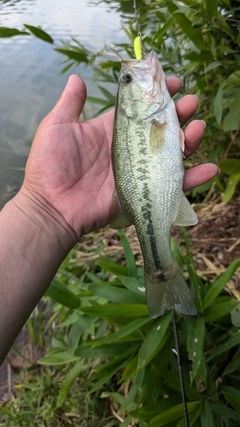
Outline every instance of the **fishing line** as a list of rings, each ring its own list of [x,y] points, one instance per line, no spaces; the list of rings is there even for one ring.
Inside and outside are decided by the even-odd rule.
[[[133,8],[135,12],[135,17],[137,30],[138,36],[135,38],[134,43],[134,49],[135,55],[137,60],[141,60],[145,58],[145,48],[143,43],[143,39],[140,28],[138,12],[137,7],[136,0],[133,0]]]
[[[179,344],[179,343],[176,324],[175,310],[176,309],[172,308],[172,312],[173,326],[175,339],[176,349],[176,353],[178,362],[178,366],[180,382],[182,398],[184,413],[185,422],[185,426],[188,427],[190,426],[189,421],[187,405],[186,398],[184,382],[183,375],[181,360]]]
[[[141,40],[142,42],[142,38],[140,28],[139,20],[138,16],[138,12],[136,2],[136,0],[133,0],[133,6],[135,13],[135,17],[137,29],[138,36],[139,36]]]

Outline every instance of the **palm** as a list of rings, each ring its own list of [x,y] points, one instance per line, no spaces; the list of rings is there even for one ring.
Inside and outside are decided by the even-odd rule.
[[[84,123],[78,123],[78,118],[82,110],[85,100],[85,86],[77,76],[72,76],[60,100],[52,111],[42,122],[35,137],[27,165],[24,186],[28,188],[37,199],[41,198],[65,218],[68,223],[79,235],[107,224],[114,185],[110,157],[113,123],[113,110],[97,118]],[[185,133],[186,137],[186,154],[189,155],[201,141],[203,134],[203,126],[201,122],[197,121],[191,123]],[[216,168],[208,169],[202,165],[201,172],[196,169],[189,172],[185,180],[185,190],[206,181],[216,174]],[[184,122],[190,118],[197,106],[193,99],[185,102],[180,101],[177,109],[180,121]],[[175,93],[179,88],[179,82],[176,78],[170,82],[170,93]],[[193,134],[198,136],[193,137],[190,130],[194,130]]]
[[[63,121],[62,123],[55,123],[55,120],[49,120],[49,116],[43,121],[36,135],[28,162],[25,183],[28,187],[34,187],[34,192],[42,196],[63,216],[73,229],[79,231],[83,224],[89,224],[82,231],[87,232],[105,225],[109,210],[114,184],[109,153],[110,149],[112,133],[112,117],[114,113],[110,112],[98,118],[85,123]],[[41,137],[41,144],[37,141]]]

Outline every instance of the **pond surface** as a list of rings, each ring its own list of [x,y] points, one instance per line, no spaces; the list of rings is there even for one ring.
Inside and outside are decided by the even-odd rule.
[[[89,94],[94,95],[95,88],[90,85],[91,69],[82,65],[61,75],[60,73],[64,66],[61,62],[66,58],[53,50],[53,46],[33,37],[21,36],[10,38],[0,38],[0,56],[1,60],[0,73],[0,209],[9,198],[12,189],[19,188],[23,179],[23,170],[32,140],[38,126],[43,117],[51,110],[61,93],[70,74],[75,71],[83,78],[87,85]],[[39,26],[51,35],[61,48],[61,41],[67,41],[72,36],[79,40],[83,45],[96,51],[100,50],[105,43],[126,42],[126,37],[121,27],[121,16],[117,13],[113,1],[111,6],[91,0],[0,0],[0,26],[13,27],[23,30],[23,24]]]

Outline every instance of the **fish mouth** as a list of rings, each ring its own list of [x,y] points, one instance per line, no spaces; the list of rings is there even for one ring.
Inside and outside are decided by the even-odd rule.
[[[164,76],[163,71],[158,59],[158,57],[155,51],[151,51],[144,59],[138,60],[132,59],[134,60],[123,60],[121,65],[125,68],[127,68],[131,69],[134,74],[138,74],[138,76],[142,74],[146,75],[146,72],[149,76],[149,77],[153,79],[153,81],[160,85],[161,85],[163,74]]]

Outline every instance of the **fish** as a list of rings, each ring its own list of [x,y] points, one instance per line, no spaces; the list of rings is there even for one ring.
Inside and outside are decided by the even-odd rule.
[[[165,75],[156,52],[152,51],[141,60],[122,60],[117,92],[111,157],[115,184],[110,211],[110,227],[115,228],[125,228],[134,224],[143,255],[147,303],[150,316],[154,318],[163,315],[166,310],[174,309],[185,315],[196,315],[196,310],[188,286],[179,267],[174,260],[171,251],[171,228],[173,224],[182,226],[195,225],[198,221],[196,214],[182,191],[184,174],[183,158],[184,146],[184,133],[180,126],[174,103],[167,88]]]

